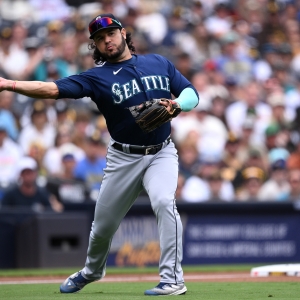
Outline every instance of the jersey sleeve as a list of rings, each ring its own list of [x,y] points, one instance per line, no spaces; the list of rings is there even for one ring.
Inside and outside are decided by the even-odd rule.
[[[77,75],[73,75],[54,81],[58,88],[59,92],[57,99],[64,98],[81,99],[79,98],[88,97],[93,98],[94,96],[94,91],[93,87],[94,77],[95,76],[91,70],[90,71],[84,72]]]
[[[183,76],[175,67],[173,63],[168,60],[164,58],[162,59],[164,59],[166,64],[167,64],[168,72],[170,80],[170,84],[171,92],[176,98],[178,98],[180,94],[184,89],[188,88],[192,88],[195,92],[198,98],[198,93],[197,91],[188,79]]]

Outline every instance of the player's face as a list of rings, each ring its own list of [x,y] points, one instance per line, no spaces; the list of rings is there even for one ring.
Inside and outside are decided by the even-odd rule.
[[[126,33],[124,29],[121,30],[113,28],[115,29],[109,29],[101,30],[94,38],[95,45],[96,45],[102,57],[109,61],[113,62],[122,60],[123,55],[124,56],[126,45],[126,41],[125,39]]]

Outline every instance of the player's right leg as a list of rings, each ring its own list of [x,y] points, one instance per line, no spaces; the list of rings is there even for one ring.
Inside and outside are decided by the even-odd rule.
[[[107,166],[104,171],[104,175],[95,209],[94,221],[91,229],[85,267],[80,271],[67,278],[65,282],[61,285],[60,289],[62,293],[73,293],[79,291],[87,284],[100,279],[105,276],[106,261],[108,256],[112,239],[122,220],[132,205],[138,195],[142,189],[142,178],[144,164],[142,155],[135,155],[123,153],[109,147],[107,158]]]

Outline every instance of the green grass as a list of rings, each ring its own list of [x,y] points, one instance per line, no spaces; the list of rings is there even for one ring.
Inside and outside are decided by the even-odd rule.
[[[53,276],[57,275],[68,276],[73,273],[74,273],[81,268],[66,268],[60,269],[54,268],[52,269],[12,269],[6,270],[4,269],[0,270],[0,277],[15,276]],[[183,266],[184,271],[185,273],[192,272],[232,272],[241,271],[250,272],[251,268],[262,265],[264,264],[254,265],[245,265],[213,265],[191,266]],[[106,272],[108,275],[113,274],[158,274],[158,267],[132,268],[109,267]]]
[[[142,282],[138,283],[94,283],[87,286],[79,293],[72,295],[59,293],[59,284],[42,284],[0,285],[0,299],[11,300],[32,300],[73,299],[78,300],[89,299],[116,300],[120,299],[124,300],[147,299],[143,294],[144,289],[153,288],[153,283],[147,283]],[[245,299],[250,300],[277,299],[275,300],[292,299],[299,299],[299,283],[293,282],[275,282],[277,283],[265,282],[258,283],[254,282],[248,283],[243,282],[235,283],[199,283],[191,282],[186,284],[188,289],[188,293],[179,299],[188,300],[240,300]]]

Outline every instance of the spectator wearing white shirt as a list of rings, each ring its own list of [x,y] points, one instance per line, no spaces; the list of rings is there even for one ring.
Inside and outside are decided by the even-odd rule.
[[[28,53],[23,49],[21,49],[15,45],[12,44],[12,29],[9,27],[5,27],[0,30],[0,41],[1,45],[0,50],[0,68],[5,72],[6,76],[12,79],[19,79],[22,73],[25,69],[27,65],[29,60]]]
[[[34,13],[36,19],[42,22],[47,21],[59,19],[57,20],[65,20],[69,18],[70,16],[71,9],[64,0],[29,0],[29,2],[31,6]]]
[[[209,114],[211,105],[208,100],[203,98],[204,99],[200,99],[198,106],[193,110],[196,111],[197,122],[197,126],[196,129],[200,137],[198,143],[198,149],[200,153],[206,152],[208,147],[212,153],[217,153],[221,154],[223,152],[228,136],[228,132],[226,127],[224,123],[218,118]]]
[[[31,148],[37,146],[45,151],[47,149],[53,146],[56,132],[55,127],[48,122],[45,103],[41,100],[36,100],[33,104],[33,110],[31,114],[31,123],[25,126],[21,131],[19,137],[19,143],[25,154],[30,154]]]
[[[206,151],[205,149],[209,147],[213,152],[217,152],[221,153],[224,149],[228,134],[227,129],[223,122],[218,118],[209,114],[210,104],[208,100],[204,98],[200,99],[199,104],[193,111],[188,114],[181,114],[175,119],[172,125],[173,129],[173,137],[176,143],[181,143],[190,134],[197,135],[198,139],[197,146],[199,153]]]
[[[228,5],[224,3],[219,3],[215,5],[214,12],[211,16],[208,17],[204,23],[207,30],[210,34],[217,38],[230,31],[230,30],[232,26],[232,20],[230,16],[230,11]]]
[[[231,104],[227,107],[225,114],[227,123],[229,130],[240,137],[244,121],[248,118],[253,118],[254,123],[253,126],[253,135],[255,144],[260,145],[264,144],[265,140],[265,131],[271,120],[272,114],[271,107],[267,104],[261,101],[260,97],[261,93],[261,87],[256,82],[251,82],[244,86],[244,95],[242,99]]]
[[[187,202],[202,202],[219,200],[222,201],[232,201],[235,199],[235,195],[233,186],[230,182],[225,180],[221,177],[220,170],[220,158],[214,156],[212,157],[206,156],[208,157],[203,158],[202,162],[198,170],[197,174],[187,179],[182,190],[182,199]]]

